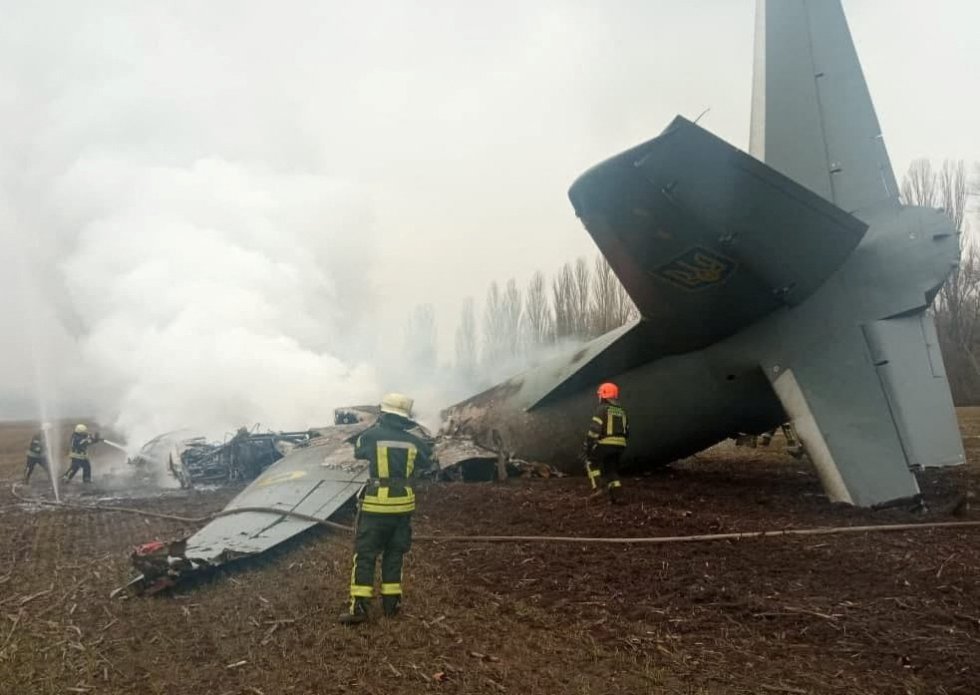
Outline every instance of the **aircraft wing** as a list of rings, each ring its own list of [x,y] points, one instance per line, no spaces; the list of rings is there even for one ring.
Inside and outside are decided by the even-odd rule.
[[[355,460],[353,443],[346,440],[367,427],[359,426],[338,426],[322,444],[295,450],[265,471],[226,507],[226,511],[246,507],[260,507],[295,512],[325,520],[353,496],[367,479],[367,462]],[[226,556],[230,558],[261,552],[313,526],[313,522],[285,516],[277,516],[265,513],[244,512],[216,519],[188,539],[185,554],[188,558],[212,559]]]
[[[758,0],[750,150],[751,154],[846,211],[856,214],[878,204],[898,202],[898,188],[869,92],[839,0],[800,1]]]
[[[912,498],[920,493],[912,467],[955,465],[965,460],[932,319],[925,311],[911,315],[877,321],[862,327],[852,324],[818,340],[799,341],[796,353],[775,356],[763,366],[786,412],[790,416],[832,500],[865,506]]]
[[[325,520],[355,495],[368,477],[367,462],[355,460],[352,439],[373,423],[369,422],[325,428],[310,446],[296,449],[271,466],[228,504],[224,511],[255,507],[294,512]],[[168,543],[151,543],[137,549],[132,556],[133,565],[142,573],[127,585],[141,592],[154,593],[196,572],[263,552],[313,526],[315,522],[288,516],[259,512],[242,512],[216,518],[188,538]]]

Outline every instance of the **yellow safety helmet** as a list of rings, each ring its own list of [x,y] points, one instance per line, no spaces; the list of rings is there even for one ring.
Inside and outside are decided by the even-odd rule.
[[[77,424],[74,429],[74,432],[80,434],[89,432],[88,431],[88,427],[84,424]]]
[[[409,397],[403,394],[397,393],[389,393],[384,396],[381,402],[380,407],[381,412],[397,415],[406,418],[411,418],[414,401]]]

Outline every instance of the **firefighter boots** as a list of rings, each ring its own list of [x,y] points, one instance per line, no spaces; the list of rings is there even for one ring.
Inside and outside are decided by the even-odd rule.
[[[368,603],[367,599],[361,598],[353,598],[348,611],[343,613],[339,616],[338,623],[349,626],[356,625],[365,622],[368,618]]]
[[[386,596],[382,596],[381,601],[384,614],[387,618],[393,618],[398,614],[401,601],[401,596],[395,595],[390,595]]]

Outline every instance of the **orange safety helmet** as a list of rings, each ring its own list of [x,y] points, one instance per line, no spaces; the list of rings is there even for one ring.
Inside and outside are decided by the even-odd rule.
[[[619,389],[617,385],[611,382],[607,382],[600,385],[597,390],[597,394],[600,400],[614,399],[618,399],[619,395]]]

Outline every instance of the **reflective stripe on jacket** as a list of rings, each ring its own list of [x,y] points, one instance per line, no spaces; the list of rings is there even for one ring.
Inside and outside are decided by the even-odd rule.
[[[71,439],[69,457],[72,459],[88,459],[88,447],[94,442],[94,438],[87,433],[73,433]]]
[[[415,510],[415,495],[410,482],[417,469],[428,467],[431,457],[430,447],[424,440],[405,430],[414,424],[409,420],[388,414],[383,414],[376,424],[361,434],[355,446],[355,458],[368,460],[370,480],[366,487],[361,506],[362,512],[390,514],[408,514]]]
[[[601,444],[609,446],[626,447],[629,435],[629,428],[627,415],[625,410],[616,400],[603,400],[597,408],[593,416],[587,435],[587,442],[591,445]]]

